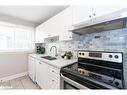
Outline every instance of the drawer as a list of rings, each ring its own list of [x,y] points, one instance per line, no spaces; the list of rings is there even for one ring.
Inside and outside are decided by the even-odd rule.
[[[60,85],[59,80],[60,79],[57,79],[53,77],[54,78],[50,78],[50,83],[51,87],[49,88],[54,89],[59,89],[59,83]]]
[[[60,70],[54,67],[50,66],[49,66],[48,70],[50,71],[48,71],[51,76],[54,75],[52,76],[56,75],[54,76],[59,76],[60,72]]]

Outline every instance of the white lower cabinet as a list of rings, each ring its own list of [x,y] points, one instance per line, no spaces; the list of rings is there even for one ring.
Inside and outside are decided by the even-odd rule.
[[[44,85],[45,87],[44,83],[46,82],[44,82],[45,74],[45,67],[43,66],[45,66],[43,62],[41,62],[38,60],[36,60],[36,81],[38,85],[39,85],[42,89]]]
[[[44,62],[37,60],[36,61],[36,81],[39,86],[43,89],[60,89],[60,70]]]
[[[29,59],[28,62],[29,60],[28,65],[28,73],[31,79],[35,82],[35,74],[36,70],[35,72],[36,67],[35,64],[36,66],[35,62],[35,58],[34,58],[30,56],[29,55]]]
[[[47,72],[49,80],[47,82],[52,86],[46,86],[50,89],[60,89],[60,69],[59,69],[47,64]]]

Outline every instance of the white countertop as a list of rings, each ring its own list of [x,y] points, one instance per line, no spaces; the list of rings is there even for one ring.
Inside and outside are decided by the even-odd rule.
[[[68,59],[58,58],[55,60],[48,60],[40,57],[47,56],[49,55],[43,54],[29,54],[29,56],[36,58],[41,61],[53,66],[59,68],[59,69],[63,67],[73,63],[78,61],[76,60],[78,59],[69,59],[71,60]]]

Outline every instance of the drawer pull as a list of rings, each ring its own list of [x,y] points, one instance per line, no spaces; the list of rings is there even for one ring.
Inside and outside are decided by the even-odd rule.
[[[55,80],[52,80],[53,83]]]
[[[40,61],[39,64],[42,64]]]
[[[51,71],[54,72],[54,70]]]

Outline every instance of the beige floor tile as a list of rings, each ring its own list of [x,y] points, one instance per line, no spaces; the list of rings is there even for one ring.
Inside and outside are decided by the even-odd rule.
[[[29,77],[30,76],[22,76],[24,77],[20,77],[9,81],[3,82],[1,83],[0,81],[0,90],[7,90],[5,89],[9,90],[7,89],[14,89],[12,90],[18,89],[22,89],[20,90],[25,89],[33,89],[31,90],[36,89],[40,89],[38,85],[33,82]]]
[[[6,89],[4,90],[12,89],[11,84],[10,86],[10,81],[5,81],[7,82],[2,82],[1,85],[1,89]]]
[[[32,81],[29,77],[25,79],[22,79],[21,81],[23,85],[24,89],[39,89],[39,88],[36,84],[32,82]]]
[[[24,89],[24,88],[21,81],[19,80],[13,79],[15,80],[10,80],[10,83],[13,89]]]

